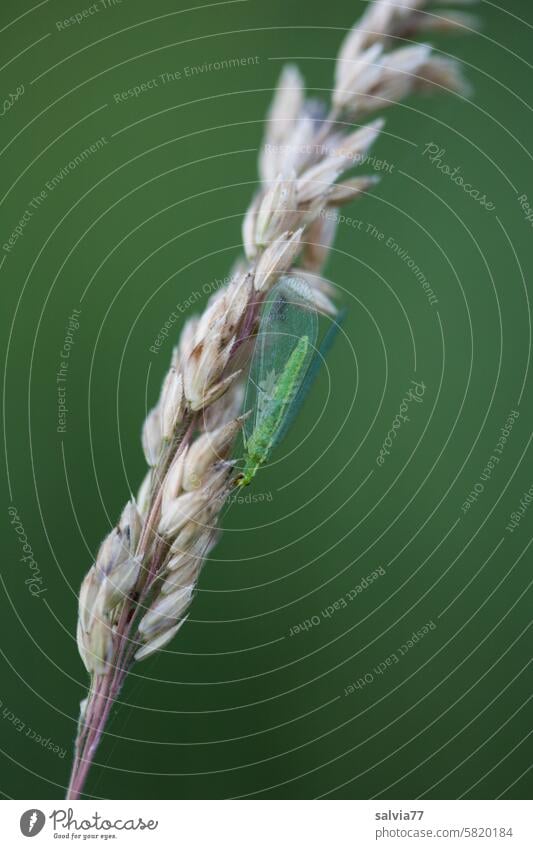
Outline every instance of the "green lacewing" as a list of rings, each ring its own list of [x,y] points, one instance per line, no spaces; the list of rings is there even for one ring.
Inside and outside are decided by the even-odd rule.
[[[268,296],[263,307],[245,399],[244,409],[253,411],[245,423],[243,436],[245,452],[242,471],[235,480],[235,485],[244,486],[250,484],[258,470],[268,459],[273,449],[284,436],[302,403],[338,328],[338,324],[334,323],[325,338],[321,350],[317,352],[315,345],[318,333],[318,319],[305,283],[295,278],[283,277]]]

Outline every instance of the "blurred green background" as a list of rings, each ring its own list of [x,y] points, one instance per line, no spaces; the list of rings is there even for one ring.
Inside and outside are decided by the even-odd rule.
[[[530,289],[532,230],[518,198],[533,194],[530,146],[532,8],[528,0],[478,4],[484,32],[470,37],[431,38],[438,49],[464,59],[473,97],[414,98],[388,111],[386,129],[374,152],[390,166],[376,192],[342,211],[362,224],[342,223],[326,274],[342,288],[348,312],[342,335],[293,429],[271,465],[255,480],[249,503],[233,503],[224,516],[225,535],[205,568],[189,621],[169,649],[135,668],[116,708],[86,788],[88,795],[106,798],[373,798],[528,798],[531,794],[531,635],[531,507],[512,531],[506,528],[533,482],[531,455]],[[156,396],[182,322],[205,304],[240,252],[240,222],[257,184],[256,162],[265,112],[284,60],[297,61],[314,96],[328,98],[338,43],[366,4],[355,0],[192,3],[111,1],[69,28],[57,23],[88,6],[52,0],[35,5],[4,0],[0,14],[2,99],[19,90],[1,116],[1,326],[4,355],[4,500],[0,704],[1,793],[7,798],[63,798],[79,706],[88,683],[75,644],[76,592],[102,538],[145,473],[139,435],[145,411]],[[58,433],[57,382],[68,318],[80,310],[66,373],[66,432]],[[382,467],[375,461],[413,379],[425,385],[422,403],[413,404]],[[429,143],[445,151],[440,157],[496,206],[487,211],[423,155]],[[482,477],[512,410],[519,413],[493,471]],[[50,188],[46,185],[80,152],[103,137],[97,150]],[[149,349],[173,309],[181,318],[156,355]],[[32,573],[17,537],[23,527],[42,582],[26,583]],[[193,67],[237,57],[254,59],[236,69],[192,71]],[[344,606],[336,603],[378,568],[379,576]],[[408,259],[424,273],[438,301],[430,302]],[[402,655],[401,645],[430,621],[435,624]],[[154,78],[159,82],[136,97],[117,96]],[[22,234],[6,251],[7,240],[29,208]],[[480,482],[484,488],[466,513],[462,505]],[[308,619],[314,626],[291,635],[291,629]]]

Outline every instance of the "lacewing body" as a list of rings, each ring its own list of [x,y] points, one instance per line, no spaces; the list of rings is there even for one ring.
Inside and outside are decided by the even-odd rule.
[[[244,461],[242,471],[234,482],[239,486],[246,486],[252,481],[259,468],[266,463],[273,449],[284,436],[302,403],[324,357],[323,350],[317,352],[315,347],[318,331],[318,318],[309,296],[306,284],[294,278],[284,277],[277,283],[264,304],[245,399],[244,409],[253,411],[245,423],[244,436]],[[336,332],[338,325],[334,324],[326,336],[322,348],[330,346],[332,333]]]

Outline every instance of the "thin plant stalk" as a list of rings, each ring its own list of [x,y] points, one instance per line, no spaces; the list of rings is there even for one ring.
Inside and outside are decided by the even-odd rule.
[[[376,175],[358,174],[346,180],[345,173],[363,164],[383,127],[383,120],[367,118],[414,93],[437,89],[464,95],[468,90],[457,63],[412,40],[417,34],[435,31],[472,31],[478,22],[464,11],[438,10],[432,0],[373,0],[359,22],[348,31],[337,56],[331,106],[323,108],[306,96],[303,78],[294,65],[283,69],[269,113],[259,159],[260,185],[243,221],[244,257],[235,264],[229,283],[211,297],[202,315],[186,321],[157,402],[144,421],[142,443],[149,469],[136,497],[127,503],[116,527],[109,532],[79,590],[78,649],[91,679],[87,698],[82,701],[67,799],[80,797],[111,711],[131,667],[169,643],[184,623],[203,564],[218,539],[217,523],[224,504],[236,483],[233,450],[243,422],[243,388],[249,369],[262,303],[283,274],[302,279],[311,307],[328,316],[335,316],[335,286],[322,276],[338,224],[335,209],[364,195],[379,181]],[[457,0],[463,7],[469,0]]]

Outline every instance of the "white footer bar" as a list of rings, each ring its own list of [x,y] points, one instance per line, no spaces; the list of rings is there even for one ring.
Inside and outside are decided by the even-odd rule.
[[[416,801],[396,800],[378,801],[350,800],[328,801],[255,801],[179,801],[165,800],[60,802],[48,801],[9,801],[0,802],[1,845],[10,846],[29,845],[29,838],[35,838],[34,848],[65,845],[177,848],[192,849],[294,849],[363,849],[367,847],[478,847],[508,847],[512,849],[533,849],[533,822],[530,803],[525,801]]]

